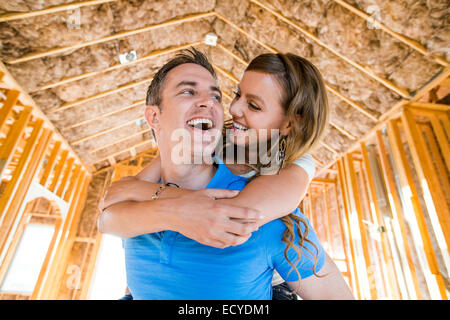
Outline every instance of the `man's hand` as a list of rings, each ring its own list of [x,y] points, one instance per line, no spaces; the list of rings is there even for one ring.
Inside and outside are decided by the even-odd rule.
[[[230,190],[218,189],[203,189],[175,199],[170,199],[171,211],[175,213],[176,218],[173,223],[174,229],[189,238],[203,244],[219,248],[224,248],[230,246],[237,246],[247,241],[250,237],[252,232],[258,229],[257,221],[262,218],[257,210],[218,203],[215,199],[235,197],[239,192]]]

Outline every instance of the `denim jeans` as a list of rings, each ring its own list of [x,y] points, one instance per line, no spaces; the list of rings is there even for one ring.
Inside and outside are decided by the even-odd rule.
[[[298,300],[297,296],[296,295],[288,286],[286,282],[285,282],[273,287],[273,295],[272,300]],[[127,293],[129,294],[126,294],[122,297],[117,300],[133,300],[131,293]]]

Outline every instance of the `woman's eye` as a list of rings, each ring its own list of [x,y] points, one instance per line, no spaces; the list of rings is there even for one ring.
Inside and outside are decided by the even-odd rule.
[[[254,110],[258,110],[258,111],[262,109],[256,105],[252,103],[249,103],[249,107]]]

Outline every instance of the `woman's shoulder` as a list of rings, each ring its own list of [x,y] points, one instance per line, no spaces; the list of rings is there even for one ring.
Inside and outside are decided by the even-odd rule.
[[[311,154],[307,153],[298,158],[292,163],[304,169],[308,175],[308,177],[309,177],[311,181],[315,176],[316,168],[314,159]]]

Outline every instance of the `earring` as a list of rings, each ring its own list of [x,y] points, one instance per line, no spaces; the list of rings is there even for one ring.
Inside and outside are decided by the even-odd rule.
[[[280,138],[279,147],[278,159],[278,163],[280,167],[279,170],[281,170],[282,166],[283,166],[286,154],[286,136],[284,136]]]

